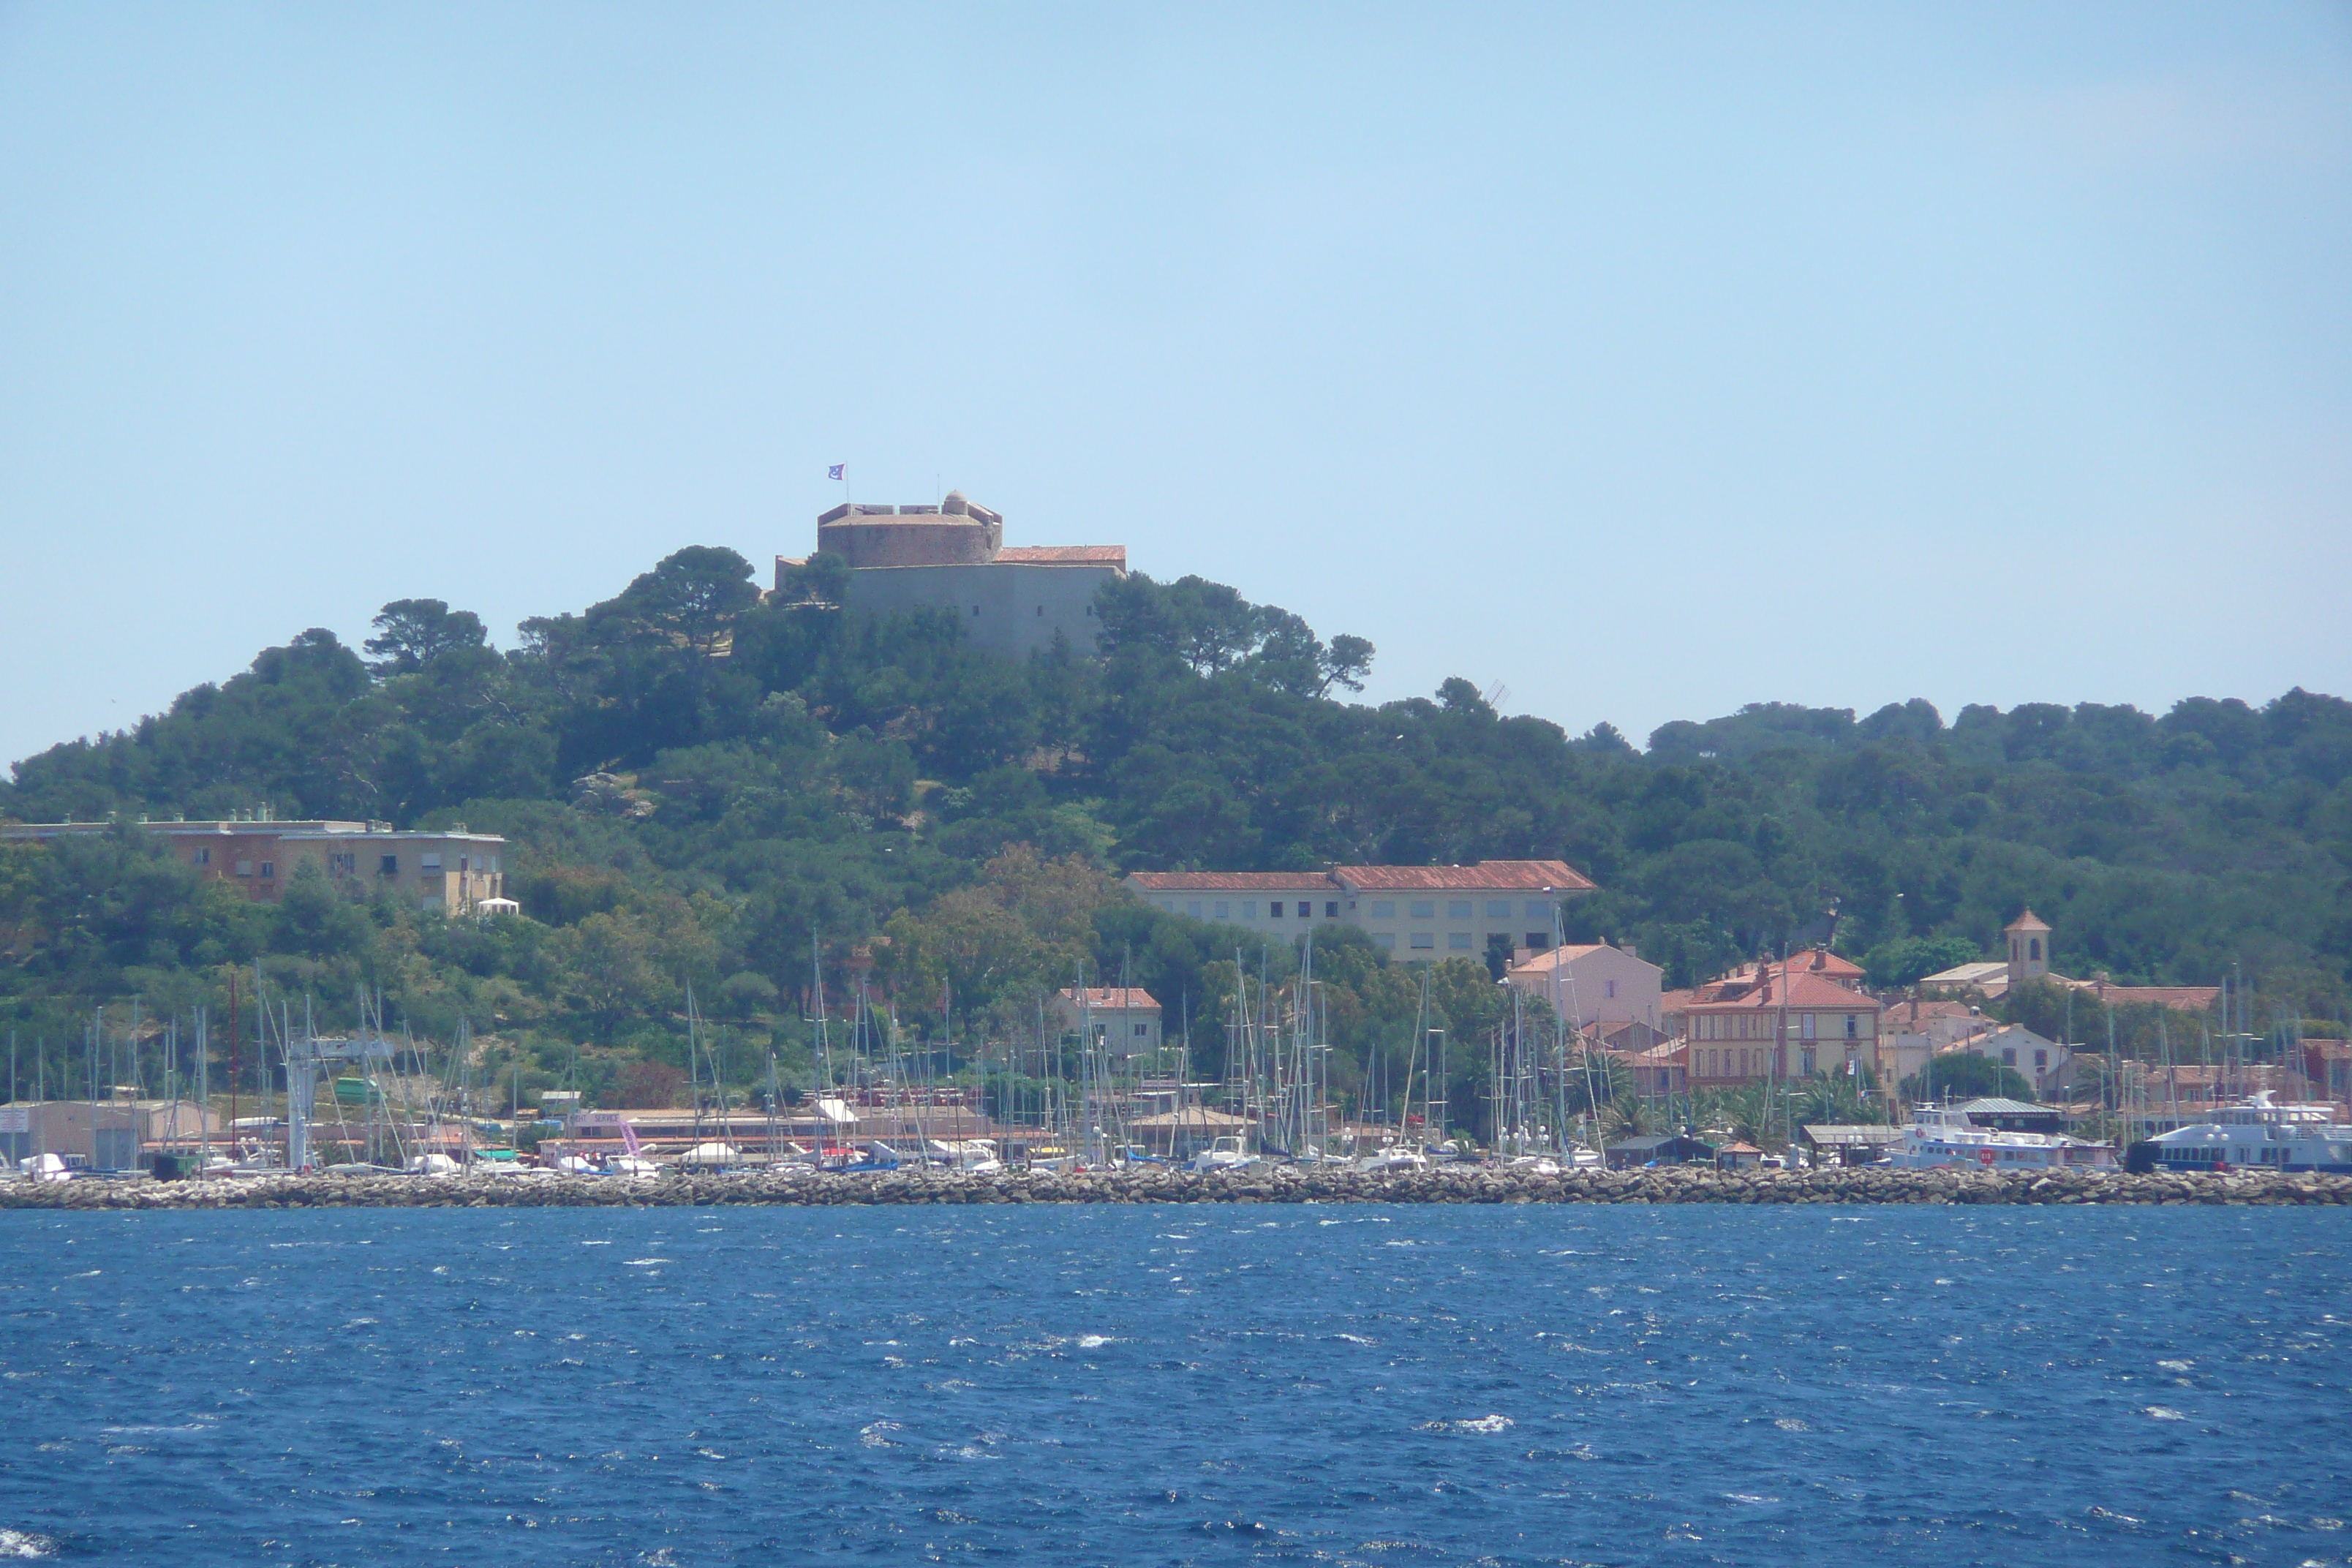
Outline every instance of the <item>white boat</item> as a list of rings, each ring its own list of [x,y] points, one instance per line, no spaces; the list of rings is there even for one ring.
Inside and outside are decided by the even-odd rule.
[[[53,1152],[26,1157],[18,1162],[19,1169],[25,1179],[37,1182],[58,1182],[70,1179],[72,1173],[63,1157]]]
[[[2157,1137],[2134,1151],[2134,1169],[2215,1172],[2240,1169],[2352,1173],[2352,1124],[2336,1121],[2332,1106],[2324,1103],[2276,1104],[2270,1090],[2261,1090],[2239,1104],[2217,1109],[2209,1121],[2185,1125]]]
[[[1244,1140],[1237,1135],[1215,1138],[1210,1146],[1197,1152],[1189,1163],[1190,1170],[1202,1173],[1233,1171],[1255,1167],[1261,1163],[1259,1156],[1247,1152],[1244,1146]]]
[[[1894,1164],[1916,1169],[1948,1166],[1966,1166],[1996,1171],[2116,1168],[2116,1152],[2112,1144],[2084,1141],[2063,1135],[2009,1131],[1976,1127],[1959,1107],[1922,1104],[1915,1107],[1913,1119],[1893,1157]]]
[[[1358,1158],[1353,1164],[1357,1171],[1375,1173],[1425,1169],[1429,1163],[1426,1154],[1418,1149],[1400,1145],[1387,1147]]]

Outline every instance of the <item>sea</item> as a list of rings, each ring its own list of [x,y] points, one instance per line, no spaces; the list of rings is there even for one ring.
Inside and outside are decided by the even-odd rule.
[[[2340,1209],[1370,1205],[367,1210],[0,1215],[0,1558],[148,1564],[773,1564],[816,1561],[1168,1564],[2340,1563],[2352,1558],[2352,1215]]]

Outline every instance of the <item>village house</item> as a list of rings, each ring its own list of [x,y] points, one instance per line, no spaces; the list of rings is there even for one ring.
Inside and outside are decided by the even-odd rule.
[[[2068,1080],[2073,1054],[2067,1046],[2047,1039],[2021,1025],[1994,1026],[1984,1030],[1969,1032],[1938,1053],[1971,1053],[2019,1072],[2032,1087],[2037,1095],[2046,1099],[2056,1095]]]
[[[1098,986],[1083,989],[1064,988],[1052,998],[1051,1010],[1058,1031],[1066,1035],[1076,1035],[1089,1028],[1091,1042],[1114,1048],[1117,1055],[1151,1057],[1159,1051],[1163,1038],[1161,1005],[1147,990],[1138,987]]]
[[[1465,867],[1339,866],[1319,872],[1136,872],[1125,879],[1128,888],[1160,910],[1287,939],[1323,925],[1353,925],[1365,931],[1379,948],[1411,962],[1449,957],[1480,958],[1492,948],[1549,950],[1565,900],[1595,890],[1592,881],[1559,860],[1488,860]]]
[[[2044,981],[2067,989],[2088,994],[2097,1006],[2147,1005],[2200,1014],[2215,1006],[2220,994],[2219,986],[2136,986],[2117,984],[2106,979],[2077,980],[2057,973],[2050,966],[2053,958],[2053,928],[2028,909],[2003,929],[2006,959],[1966,963],[1922,978],[1917,984],[1924,991],[1974,992],[1989,1001],[2001,998],[2013,987],[2032,981]]]
[[[1589,1025],[1642,1024],[1653,1029],[1661,1028],[1662,968],[1639,958],[1632,950],[1600,944],[1571,944],[1526,954],[1506,971],[1508,983],[1528,995],[1557,1005],[1560,1015],[1580,1031]]]
[[[1849,1064],[1878,1067],[1880,1003],[1832,976],[1835,955],[1817,951],[1791,955],[1786,962],[1750,965],[1692,991],[1673,993],[1661,1006],[1677,1033],[1688,1045],[1687,1079],[1693,1089],[1732,1087],[1775,1078],[1805,1077],[1822,1071],[1855,1070]]]

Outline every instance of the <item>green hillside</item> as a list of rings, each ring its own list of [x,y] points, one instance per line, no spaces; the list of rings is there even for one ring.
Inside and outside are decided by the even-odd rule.
[[[0,814],[24,821],[230,814],[241,808],[503,833],[521,920],[451,923],[301,882],[267,909],[177,867],[136,834],[0,851],[0,1011],[24,1038],[79,1039],[93,1006],[139,996],[148,1016],[218,1001],[229,965],[247,965],[337,1019],[362,987],[381,989],[390,1016],[444,1038],[463,1015],[535,1076],[577,1071],[593,1091],[636,1061],[675,1058],[685,987],[722,1026],[745,1079],[763,1076],[770,1047],[803,1083],[813,942],[836,986],[861,947],[913,1036],[969,1041],[1033,1014],[1038,990],[1129,971],[1181,1017],[1215,1017],[1232,985],[1231,936],[1128,901],[1114,881],[1123,870],[1564,857],[1604,889],[1576,906],[1571,937],[1631,942],[1681,983],[1824,929],[1892,982],[1950,954],[1990,951],[2000,924],[2028,902],[2056,928],[2060,968],[2143,982],[2210,982],[2238,963],[2269,1017],[2339,1017],[2352,941],[2352,703],[2295,690],[2263,705],[2195,699],[2158,718],[2122,707],[1966,708],[1948,721],[1923,700],[1867,714],[1771,704],[1658,730],[1640,752],[1607,725],[1576,737],[1537,717],[1498,715],[1467,680],[1378,708],[1353,701],[1374,649],[1204,581],[1129,578],[1103,595],[1106,654],[1010,662],[961,647],[953,617],[867,625],[837,610],[838,565],[824,556],[767,602],[731,551],[683,549],[587,612],[525,622],[517,647],[494,650],[476,616],[425,600],[388,605],[362,650],[314,629],[123,732],[61,745],[16,764]],[[1412,1027],[1420,982],[1345,936],[1330,954],[1346,1087]],[[1456,963],[1435,1003],[1457,1029],[1477,1028],[1497,1005],[1482,967]],[[1217,1030],[1196,1028],[1196,1056],[1213,1068]]]

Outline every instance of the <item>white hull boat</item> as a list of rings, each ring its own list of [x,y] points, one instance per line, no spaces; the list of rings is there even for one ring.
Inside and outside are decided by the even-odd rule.
[[[2136,1148],[2133,1165],[2152,1170],[2199,1172],[2245,1170],[2352,1173],[2352,1124],[2335,1121],[2333,1107],[2326,1104],[2275,1104],[2271,1091],[2262,1091],[2238,1105],[2218,1109],[2210,1121],[2182,1126],[2149,1141],[2145,1154]]]
[[[2083,1169],[2114,1170],[2117,1165],[2113,1145],[2079,1140],[2065,1135],[2006,1131],[1978,1127],[1958,1108],[1923,1104],[1915,1108],[1914,1117],[1891,1163],[1909,1168],[1966,1167],[1996,1171]]]

